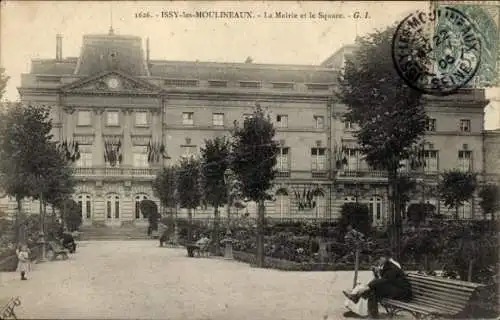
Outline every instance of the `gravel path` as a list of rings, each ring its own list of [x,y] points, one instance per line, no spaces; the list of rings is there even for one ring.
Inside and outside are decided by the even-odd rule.
[[[49,262],[35,265],[27,281],[20,281],[17,273],[0,273],[0,297],[20,295],[22,303],[17,310],[18,316],[23,319],[47,318],[68,319],[140,319],[247,320],[341,319],[344,311],[342,289],[352,286],[353,272],[285,272],[273,270],[251,268],[246,264],[214,258],[187,258],[185,249],[159,248],[156,241],[90,241],[80,243],[77,253],[70,256],[70,260]],[[364,271],[359,278],[366,281],[371,275]]]

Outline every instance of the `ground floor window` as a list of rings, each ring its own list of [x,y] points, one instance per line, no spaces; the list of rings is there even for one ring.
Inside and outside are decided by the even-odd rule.
[[[120,217],[120,201],[119,196],[115,195],[109,195],[107,196],[106,207],[106,213],[107,219],[119,219]]]
[[[143,200],[147,200],[148,198],[148,196],[146,195],[137,195],[135,198],[135,219],[142,219],[142,213],[140,207],[140,202]]]
[[[275,202],[277,209],[277,214],[278,212],[280,218],[284,218],[288,216],[290,212],[290,199],[288,195],[278,195],[276,198],[276,202]]]
[[[371,197],[369,200],[368,205],[369,211],[372,217],[372,221],[376,222],[377,221],[382,219],[382,199],[378,197]]]
[[[92,213],[92,207],[91,196],[89,195],[79,195],[77,198],[79,209],[80,207],[80,214],[83,219],[91,219]]]

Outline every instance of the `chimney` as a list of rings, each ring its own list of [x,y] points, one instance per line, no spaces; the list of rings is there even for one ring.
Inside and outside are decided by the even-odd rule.
[[[56,37],[56,59],[57,61],[61,61],[62,59],[62,36],[61,34],[57,34]]]
[[[149,37],[147,37],[146,40],[146,61],[149,65],[150,57],[150,52],[149,41]]]

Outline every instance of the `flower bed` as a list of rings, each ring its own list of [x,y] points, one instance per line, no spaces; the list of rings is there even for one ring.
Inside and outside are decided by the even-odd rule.
[[[278,259],[266,256],[264,260],[264,268],[268,268],[273,269],[284,271],[330,271],[353,270],[354,266],[352,264],[340,263],[329,263],[307,262],[298,262],[281,259]],[[233,255],[235,260],[243,262],[248,263],[252,266],[256,266],[256,255],[252,253],[243,252],[239,251],[233,251]],[[371,265],[365,264],[360,264],[360,270],[370,270]]]

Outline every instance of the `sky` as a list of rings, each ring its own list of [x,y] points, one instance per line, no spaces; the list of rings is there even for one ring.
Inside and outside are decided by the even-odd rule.
[[[59,1],[2,1],[0,15],[0,64],[11,78],[8,84],[6,98],[15,101],[18,97],[16,86],[20,85],[20,74],[29,72],[31,59],[42,58],[55,58],[56,33],[63,34],[63,57],[78,57],[84,34],[107,34],[111,23],[116,33],[139,36],[143,38],[150,37],[150,59],[227,62],[243,62],[250,56],[254,63],[303,64],[319,64],[342,46],[353,43],[356,36],[382,29],[398,21],[418,9],[428,9],[428,2],[260,2],[253,1],[241,2],[224,1],[216,2],[171,2],[161,1],[153,2],[139,1],[121,2]],[[161,12],[192,13],[198,11],[251,11],[254,18],[234,19],[194,18],[161,18]],[[496,102],[486,108],[485,129],[500,127],[500,105]],[[276,11],[298,16],[295,18],[266,18],[265,14],[274,16]],[[150,14],[151,18],[138,18],[140,14]],[[320,13],[329,14],[331,18],[320,18]],[[353,18],[355,12],[359,12],[360,19]],[[492,89],[486,94],[492,97]],[[345,18],[338,18],[341,13]],[[302,19],[301,14],[307,15]]]

